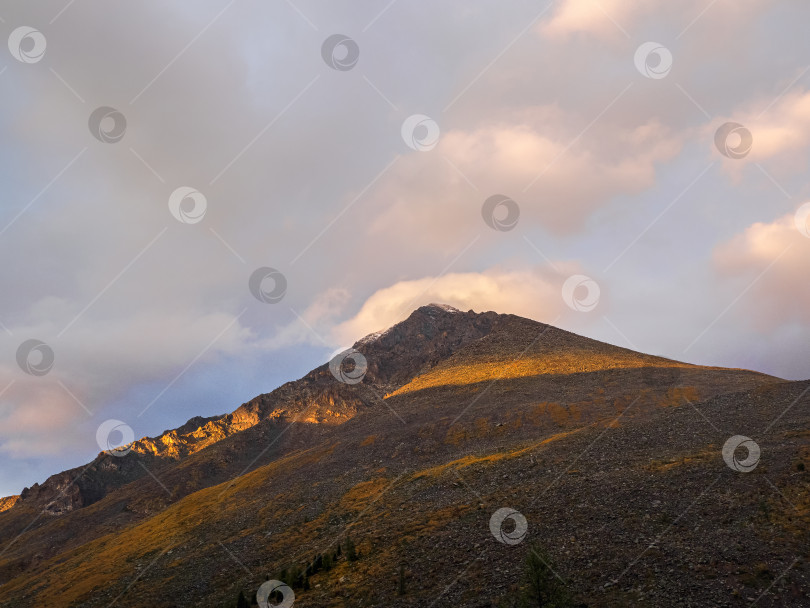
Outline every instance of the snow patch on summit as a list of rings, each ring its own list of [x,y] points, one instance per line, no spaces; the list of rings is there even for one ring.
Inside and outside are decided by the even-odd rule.
[[[417,309],[422,311],[431,316],[436,313],[440,312],[451,313],[462,313],[462,311],[452,306],[446,304],[433,303],[422,306]],[[386,335],[402,322],[400,322],[384,330],[371,333],[362,338],[356,342],[356,345],[365,345],[374,343]]]
[[[458,309],[452,306],[445,304],[435,303],[431,303],[421,308],[432,308],[441,310],[447,312],[454,313],[458,313],[463,312]]]
[[[391,328],[388,328],[387,330],[374,332],[358,340],[355,344],[370,344],[375,342],[385,335],[389,332]]]

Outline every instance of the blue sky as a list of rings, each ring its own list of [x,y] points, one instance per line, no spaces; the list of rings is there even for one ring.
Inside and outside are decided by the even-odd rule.
[[[95,430],[109,418],[125,421],[139,438],[178,426],[194,415],[218,415],[323,363],[335,349],[400,320],[420,304],[438,300],[461,308],[516,313],[612,343],[691,362],[751,368],[793,379],[808,378],[810,237],[803,206],[810,198],[810,41],[806,36],[810,5],[792,0],[685,0],[681,3],[629,0],[469,3],[390,2],[112,2],[4,2],[0,28],[10,41],[0,58],[1,233],[0,392],[0,495],[13,494],[55,472],[87,462],[100,451]],[[276,303],[261,302],[247,287],[252,273],[267,266],[283,273],[288,289]],[[510,230],[495,230],[481,217],[484,201],[495,194],[514,199],[521,215]],[[349,69],[333,69],[324,59],[323,43],[334,33],[355,40],[360,55]],[[740,124],[752,136],[751,150],[731,159],[715,144],[715,132],[728,121]],[[43,375],[28,373],[17,363],[20,345],[38,339],[54,354],[54,366]],[[595,307],[586,306],[587,284],[563,298],[568,278],[582,275],[600,288]],[[173,215],[169,200],[183,186],[201,193],[204,207],[187,198]],[[102,124],[88,124],[99,106],[116,110]],[[635,56],[648,41],[664,55]],[[100,141],[118,125],[124,132],[119,141]],[[341,62],[347,49],[338,46],[330,56]],[[403,136],[403,124],[423,125]],[[738,147],[739,129],[726,143]]]

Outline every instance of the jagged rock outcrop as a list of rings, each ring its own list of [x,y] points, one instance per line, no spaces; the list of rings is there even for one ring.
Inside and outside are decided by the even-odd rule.
[[[7,510],[14,506],[19,498],[19,495],[16,495],[7,497],[0,498],[0,513]]]

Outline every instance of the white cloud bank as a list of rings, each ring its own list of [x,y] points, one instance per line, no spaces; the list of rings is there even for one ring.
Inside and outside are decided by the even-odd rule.
[[[452,273],[442,276],[403,281],[377,291],[366,300],[356,315],[333,328],[332,334],[338,343],[349,344],[366,335],[386,328],[406,318],[414,308],[431,303],[447,304],[464,311],[472,309],[478,312],[491,311],[510,313],[544,322],[552,322],[567,310],[561,295],[561,287],[565,278],[556,272],[543,268],[520,270],[507,270],[496,268],[481,272]]]

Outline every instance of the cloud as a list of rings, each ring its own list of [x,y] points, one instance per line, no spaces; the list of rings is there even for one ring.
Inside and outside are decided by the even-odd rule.
[[[558,318],[566,310],[561,295],[561,285],[566,277],[547,268],[535,268],[523,270],[507,270],[500,267],[481,272],[452,273],[442,276],[402,281],[373,293],[363,304],[357,314],[333,328],[332,334],[339,344],[348,345],[368,334],[385,329],[407,317],[416,307],[431,303],[449,304],[461,310],[490,311],[514,314],[549,323]],[[565,265],[566,269],[574,270],[574,266]]]
[[[703,0],[684,0],[678,3],[663,3],[657,0],[565,0],[559,2],[551,18],[541,23],[539,30],[544,34],[553,38],[567,37],[578,33],[594,35],[604,38],[619,38],[650,20],[671,26],[682,31],[700,20],[710,29],[725,21],[728,27],[733,20],[738,26],[741,18],[749,18],[773,0],[724,0],[708,3]]]
[[[453,129],[443,134],[437,148],[428,154],[412,154],[402,159],[374,193],[374,199],[382,203],[369,229],[372,235],[417,237],[421,245],[441,250],[459,245],[447,239],[447,226],[454,226],[454,232],[473,234],[487,229],[481,218],[481,205],[490,195],[501,194],[511,197],[521,206],[521,223],[543,227],[557,234],[571,234],[580,229],[593,212],[605,206],[616,196],[637,194],[655,184],[657,165],[674,157],[681,149],[683,139],[657,121],[646,122],[629,129],[608,122],[592,125],[587,139],[580,137],[588,127],[584,120],[555,106],[526,109],[501,121],[488,120],[471,129]]]
[[[633,1],[623,0],[565,0],[558,5],[551,19],[541,24],[540,31],[547,35],[555,37],[566,36],[575,33],[585,33],[609,36],[621,35],[621,23],[628,27],[640,14],[648,12],[652,9],[654,3],[649,0],[644,1],[640,0]]]
[[[750,131],[753,141],[750,153],[742,159],[724,159],[727,168],[738,173],[740,168],[747,164],[768,163],[768,167],[777,175],[786,175],[805,171],[810,155],[810,91],[797,90],[788,92],[782,96],[766,97],[748,103],[733,114],[720,121],[714,121],[711,128],[717,128],[723,121],[732,121],[740,124]],[[739,145],[739,137],[732,134],[729,143],[731,147]],[[706,132],[706,137],[714,135]]]
[[[84,439],[76,423],[82,422],[89,417],[77,402],[56,382],[38,382],[14,376],[13,370],[0,369],[0,375],[5,389],[0,407],[0,453],[19,458],[44,456],[58,454],[81,443]]]
[[[142,384],[168,385],[190,364],[210,365],[223,355],[248,356],[258,349],[254,336],[250,330],[240,325],[238,318],[225,313],[177,315],[167,311],[147,311],[129,318],[127,323],[99,320],[78,324],[60,338],[48,324],[14,328],[14,338],[20,343],[31,337],[43,338],[54,353],[54,367],[44,376],[30,376],[18,367],[0,367],[0,387],[7,387],[0,406],[0,451],[23,457],[57,453],[68,446],[75,445],[79,437],[86,446],[88,437],[81,436],[78,427],[90,421],[102,421],[104,406],[122,397],[131,386]],[[6,360],[14,361],[18,343],[7,339]],[[132,406],[132,417],[141,412],[144,403]],[[45,303],[38,308],[48,309],[50,305]]]
[[[810,325],[810,308],[806,305],[810,298],[810,282],[807,278],[810,267],[810,239],[797,229],[796,214],[790,213],[769,223],[755,223],[739,234],[717,246],[714,253],[714,264],[719,277],[726,281],[734,281],[736,286],[751,290],[740,302],[745,318],[756,325],[760,331],[769,331],[781,326],[797,322],[805,326]]]
[[[260,347],[266,349],[277,350],[300,344],[323,346],[330,350],[335,348],[339,345],[331,334],[330,329],[344,312],[351,298],[350,293],[344,288],[330,288],[316,296],[308,307],[300,312],[294,311],[295,318],[287,324],[283,326],[272,336],[262,341]]]

